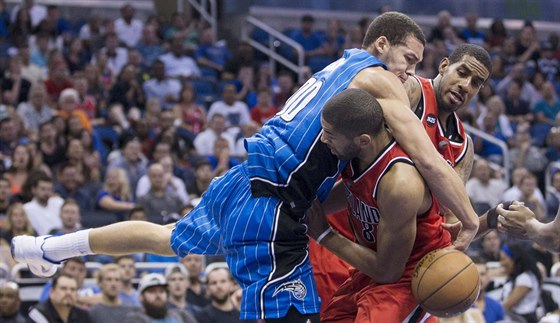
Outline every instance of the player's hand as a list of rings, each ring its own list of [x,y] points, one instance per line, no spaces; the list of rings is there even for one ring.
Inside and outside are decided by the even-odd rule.
[[[462,228],[462,223],[459,221],[452,223],[442,223],[441,226],[450,233],[451,237],[451,240],[454,241],[456,240]]]
[[[328,222],[322,206],[318,199],[315,199],[312,203],[311,207],[309,209],[306,213],[306,221],[308,228],[308,235],[314,239],[316,239],[331,226]]]
[[[504,232],[513,237],[523,239],[527,239],[527,227],[531,221],[536,221],[535,214],[521,202],[515,201],[510,205],[508,210],[504,209],[502,204],[499,204],[496,210],[498,214],[498,227],[499,231]]]
[[[478,223],[477,221],[475,226],[466,227],[462,222],[460,225],[460,229],[458,233],[456,238],[453,243],[454,248],[461,251],[465,251],[469,246],[471,242],[472,242],[478,231]]]

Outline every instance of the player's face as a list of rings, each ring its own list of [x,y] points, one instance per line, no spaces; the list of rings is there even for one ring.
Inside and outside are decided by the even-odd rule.
[[[321,141],[328,146],[331,151],[331,153],[341,160],[350,160],[357,157],[359,152],[359,148],[353,141],[343,134],[340,133],[335,130],[334,127],[322,118],[321,117],[322,128],[323,126],[323,131],[321,135]]]
[[[489,76],[489,72],[483,64],[473,57],[469,55],[465,55],[461,60],[450,65],[447,58],[443,59],[439,68],[439,72],[442,76],[436,92],[436,96],[438,109],[448,112],[453,112],[470,102],[474,95],[478,93],[485,81]]]
[[[408,76],[414,75],[416,66],[422,60],[424,47],[422,43],[413,36],[408,36],[404,44],[394,45],[388,45],[387,49],[382,51],[378,54],[378,58],[387,65],[388,70],[395,74],[401,81],[403,83],[407,80]]]

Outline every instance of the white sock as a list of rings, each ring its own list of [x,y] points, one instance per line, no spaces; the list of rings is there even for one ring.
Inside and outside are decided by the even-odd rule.
[[[89,242],[89,234],[92,229],[87,229],[72,233],[54,237],[50,237],[44,240],[43,249],[45,257],[52,261],[59,262],[69,258],[89,255],[93,254]]]

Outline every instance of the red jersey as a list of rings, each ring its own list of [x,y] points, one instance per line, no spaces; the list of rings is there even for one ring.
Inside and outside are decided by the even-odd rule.
[[[343,182],[347,192],[349,221],[354,232],[355,240],[359,243],[377,251],[377,228],[380,220],[383,216],[378,209],[377,194],[379,184],[384,175],[389,172],[392,166],[396,163],[401,162],[413,165],[412,160],[397,143],[393,140],[379,155],[375,161],[362,173],[356,172],[350,162],[342,173]],[[417,227],[416,237],[411,254],[407,262],[403,279],[409,279],[416,264],[424,255],[430,251],[448,246],[451,242],[449,232],[440,226],[444,219],[438,214],[439,206],[432,194],[432,204],[429,210],[425,213],[416,217]]]
[[[421,85],[422,93],[422,97],[415,111],[416,115],[420,118],[430,139],[435,147],[448,163],[453,167],[460,162],[465,155],[467,150],[467,136],[462,123],[456,113],[452,113],[447,122],[445,131],[439,120],[439,110],[437,104],[435,92],[433,86],[433,80],[427,79],[421,77],[415,76]]]

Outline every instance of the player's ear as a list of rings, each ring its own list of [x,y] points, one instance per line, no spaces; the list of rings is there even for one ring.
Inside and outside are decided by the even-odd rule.
[[[380,53],[380,54],[385,52],[388,48],[390,44],[389,45],[388,39],[384,36],[380,36],[375,40],[374,45],[377,52]]]
[[[439,69],[438,70],[439,74],[443,74],[445,72],[449,65],[449,59],[446,57],[444,57],[441,61],[439,65]]]
[[[357,142],[359,146],[365,146],[369,145],[372,140],[372,138],[370,135],[366,134],[362,134],[357,137]]]

